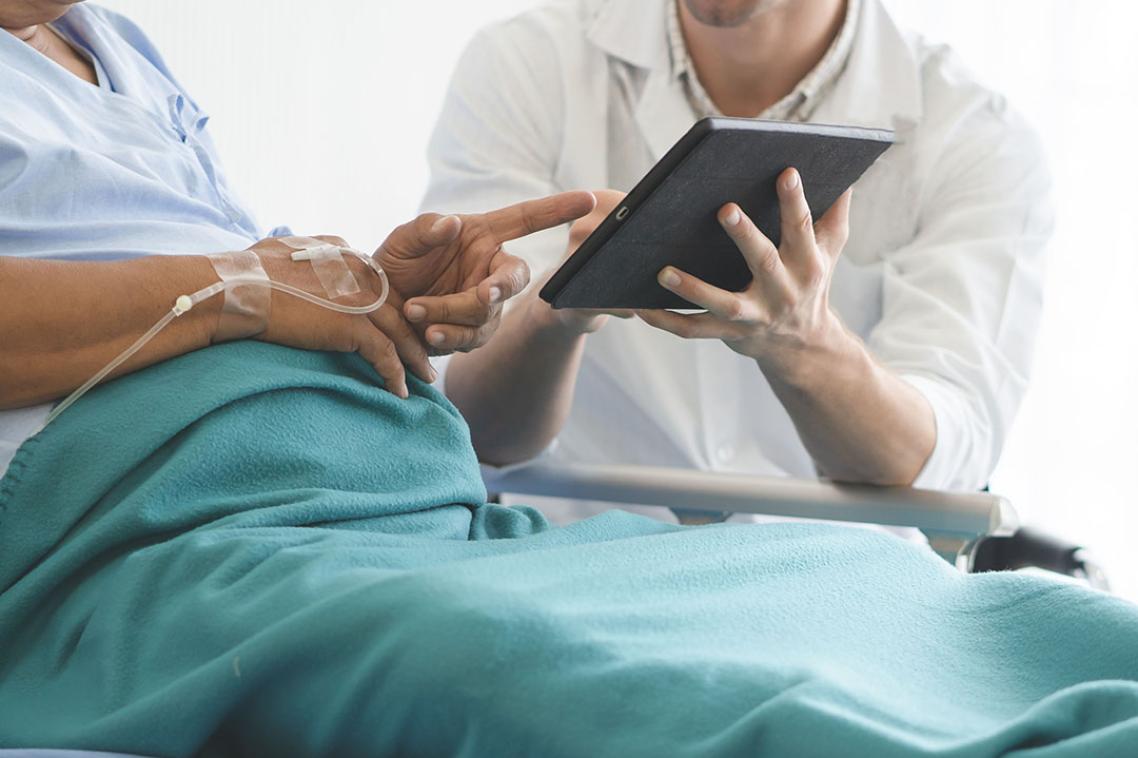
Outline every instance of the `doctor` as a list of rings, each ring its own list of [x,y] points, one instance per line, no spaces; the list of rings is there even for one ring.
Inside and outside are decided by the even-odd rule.
[[[476,210],[573,187],[630,188],[698,117],[715,114],[894,128],[899,142],[822,219],[811,220],[798,175],[791,167],[778,178],[785,239],[777,250],[732,203],[720,210],[719,221],[755,274],[745,293],[723,292],[671,268],[659,272],[659,283],[707,310],[698,316],[644,311],[633,319],[552,310],[535,295],[540,285],[621,195],[606,192],[604,206],[565,235],[540,234],[511,249],[535,269],[537,285],[506,315],[499,337],[484,350],[453,358],[445,375],[445,391],[469,419],[476,448],[484,462],[507,465],[532,458],[558,440],[548,455],[569,462],[624,462],[897,485],[974,490],[984,485],[996,462],[1024,391],[1040,310],[1043,254],[1051,225],[1048,174],[1037,140],[1000,97],[974,82],[949,50],[901,32],[878,0],[558,0],[479,33],[458,66],[430,147],[432,182],[422,205],[439,210]],[[426,335],[440,349],[470,338],[455,316],[427,297],[407,302],[405,316],[428,327]],[[549,506],[554,519],[570,520],[597,510]]]

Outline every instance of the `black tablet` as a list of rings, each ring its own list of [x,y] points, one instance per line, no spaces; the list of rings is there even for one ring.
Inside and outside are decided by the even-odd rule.
[[[752,277],[742,256],[716,219],[717,211],[727,202],[736,201],[754,222],[777,245],[780,232],[776,179],[785,168],[796,167],[802,176],[806,198],[817,220],[874,162],[893,142],[893,131],[885,130],[728,118],[706,118],[697,122],[661,159],[559,269],[539,294],[555,308],[689,308],[693,305],[658,285],[656,276],[663,267],[669,264],[723,289],[739,291],[747,287]]]

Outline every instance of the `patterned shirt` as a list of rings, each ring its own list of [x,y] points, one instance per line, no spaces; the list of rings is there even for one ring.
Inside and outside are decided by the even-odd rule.
[[[860,0],[847,0],[845,16],[842,27],[832,44],[818,64],[797,84],[793,91],[755,117],[764,119],[787,121],[806,121],[843,72],[850,55],[856,34]],[[722,115],[699,80],[685,43],[680,22],[678,4],[681,0],[672,0],[668,5],[667,31],[672,63],[672,74],[677,79],[682,79],[689,103],[697,117]]]

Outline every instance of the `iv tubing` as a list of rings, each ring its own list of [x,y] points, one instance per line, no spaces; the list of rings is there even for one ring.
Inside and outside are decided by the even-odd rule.
[[[45,426],[49,424],[107,376],[140,350],[172,321],[187,312],[195,305],[233,287],[243,285],[265,285],[266,281],[258,277],[237,277],[210,285],[190,295],[182,295],[177,298],[173,307],[143,335],[71,394],[50,413],[45,422]],[[376,311],[385,303],[389,294],[389,284],[385,273],[374,259],[350,248],[339,248],[340,252],[354,255],[364,262],[380,279],[382,289],[376,300],[369,304],[361,306],[344,305],[312,294],[288,284],[272,281],[266,282],[269,287],[327,309],[353,315],[361,315]],[[309,256],[294,252],[292,258],[296,261],[308,260]]]

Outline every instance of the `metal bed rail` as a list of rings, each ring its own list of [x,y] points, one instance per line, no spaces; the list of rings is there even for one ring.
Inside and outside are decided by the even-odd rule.
[[[916,527],[927,535],[934,550],[963,569],[971,567],[971,556],[981,538],[1013,535],[1020,526],[1018,516],[1008,499],[989,493],[957,493],[901,487],[876,487],[650,466],[538,463],[505,469],[483,468],[483,477],[489,492],[541,496],[712,511]]]

